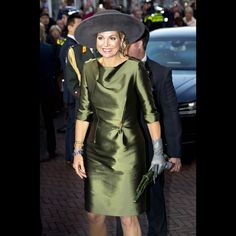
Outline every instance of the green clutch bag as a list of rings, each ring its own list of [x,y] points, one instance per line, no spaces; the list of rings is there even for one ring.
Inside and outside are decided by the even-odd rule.
[[[144,176],[143,174],[141,181],[138,186],[136,190],[136,195],[134,201],[135,202],[137,202],[139,198],[142,194],[146,188],[149,183],[153,180],[154,171],[153,170],[149,170]]]
[[[143,175],[141,181],[138,186],[136,190],[136,195],[134,201],[135,202],[137,202],[139,198],[142,194],[148,185],[149,183],[153,181],[154,172],[153,169],[150,169],[147,173]],[[174,164],[167,161],[165,164],[165,165],[164,169],[168,169],[170,170],[174,165]]]

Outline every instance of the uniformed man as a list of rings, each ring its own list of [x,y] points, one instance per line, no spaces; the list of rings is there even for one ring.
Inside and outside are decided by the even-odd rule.
[[[69,92],[66,85],[66,78],[65,74],[66,68],[66,63],[65,63],[67,55],[68,50],[70,46],[78,44],[74,37],[74,32],[76,28],[80,23],[81,22],[81,18],[77,11],[75,13],[70,15],[67,20],[67,25],[66,25],[68,33],[66,37],[66,39],[63,45],[61,46],[60,55],[61,66],[63,71],[63,75],[64,83],[62,83],[63,88],[63,99],[67,114],[66,127],[65,153],[65,158],[67,162],[68,163],[69,163],[73,160],[72,156],[74,139],[74,113],[75,99]]]
[[[60,53],[60,58],[64,76],[64,93],[63,91],[64,98],[64,102],[66,106],[67,112],[66,138],[66,162],[70,165],[73,161],[73,155],[72,155],[74,147],[73,148],[74,143],[75,133],[75,111],[76,101],[79,95],[79,87],[80,73],[82,70],[82,65],[85,60],[87,60],[93,56],[90,50],[78,44],[78,41],[76,40],[74,35],[76,27],[80,24],[81,20],[81,16],[78,11],[70,14],[67,20],[67,28],[68,32],[65,43],[62,45]],[[68,52],[70,56],[68,58]]]
[[[79,13],[79,12],[76,8],[69,6],[67,7],[66,7],[63,9],[61,15],[62,13],[61,19],[64,26],[64,28],[62,30],[62,36],[65,37],[66,37],[68,33],[67,26],[67,22],[69,15],[71,15],[75,13]]]

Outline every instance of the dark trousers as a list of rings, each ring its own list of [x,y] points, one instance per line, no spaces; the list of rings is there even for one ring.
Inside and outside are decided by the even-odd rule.
[[[149,189],[147,189],[147,199],[149,199],[147,206],[148,206],[147,212],[148,226],[148,236],[167,236],[167,230],[166,211],[165,207],[164,190],[164,173],[160,174],[162,175],[159,175],[155,182],[150,185]],[[122,228],[120,220],[120,217],[116,217],[116,221],[117,225],[116,230],[116,236],[123,236]]]
[[[167,236],[167,227],[166,212],[164,194],[164,173],[160,174],[162,175],[159,175],[155,182],[155,185],[153,182],[150,186],[150,188],[148,194],[149,204],[147,212],[148,225],[148,236]]]
[[[66,154],[65,154],[67,162],[68,161],[72,161],[73,159],[73,153],[75,138],[75,103],[69,103],[68,106],[68,115],[67,119],[66,134]]]
[[[54,97],[49,96],[44,98],[41,101],[41,106],[44,124],[46,130],[46,134],[47,150],[50,155],[54,155],[56,150],[56,140],[54,122],[53,120],[54,116],[54,107],[55,109],[54,101]]]

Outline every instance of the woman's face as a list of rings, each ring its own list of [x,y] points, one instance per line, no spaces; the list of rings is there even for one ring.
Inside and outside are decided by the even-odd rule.
[[[51,34],[52,36],[55,40],[59,38],[60,37],[60,33],[57,29],[53,29],[55,30],[51,31]]]
[[[114,56],[118,53],[123,39],[121,39],[117,31],[106,31],[106,32],[102,32],[97,34],[96,45],[97,49],[102,56],[106,58],[109,58]]]

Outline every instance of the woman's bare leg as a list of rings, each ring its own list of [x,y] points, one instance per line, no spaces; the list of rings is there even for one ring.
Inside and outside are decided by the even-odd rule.
[[[107,228],[105,222],[105,216],[103,215],[98,215],[93,213],[89,213],[88,211],[89,232],[89,236],[107,236]]]
[[[124,236],[139,236],[143,235],[141,233],[140,223],[139,225],[138,217],[136,216],[122,216],[121,218],[121,222]]]

